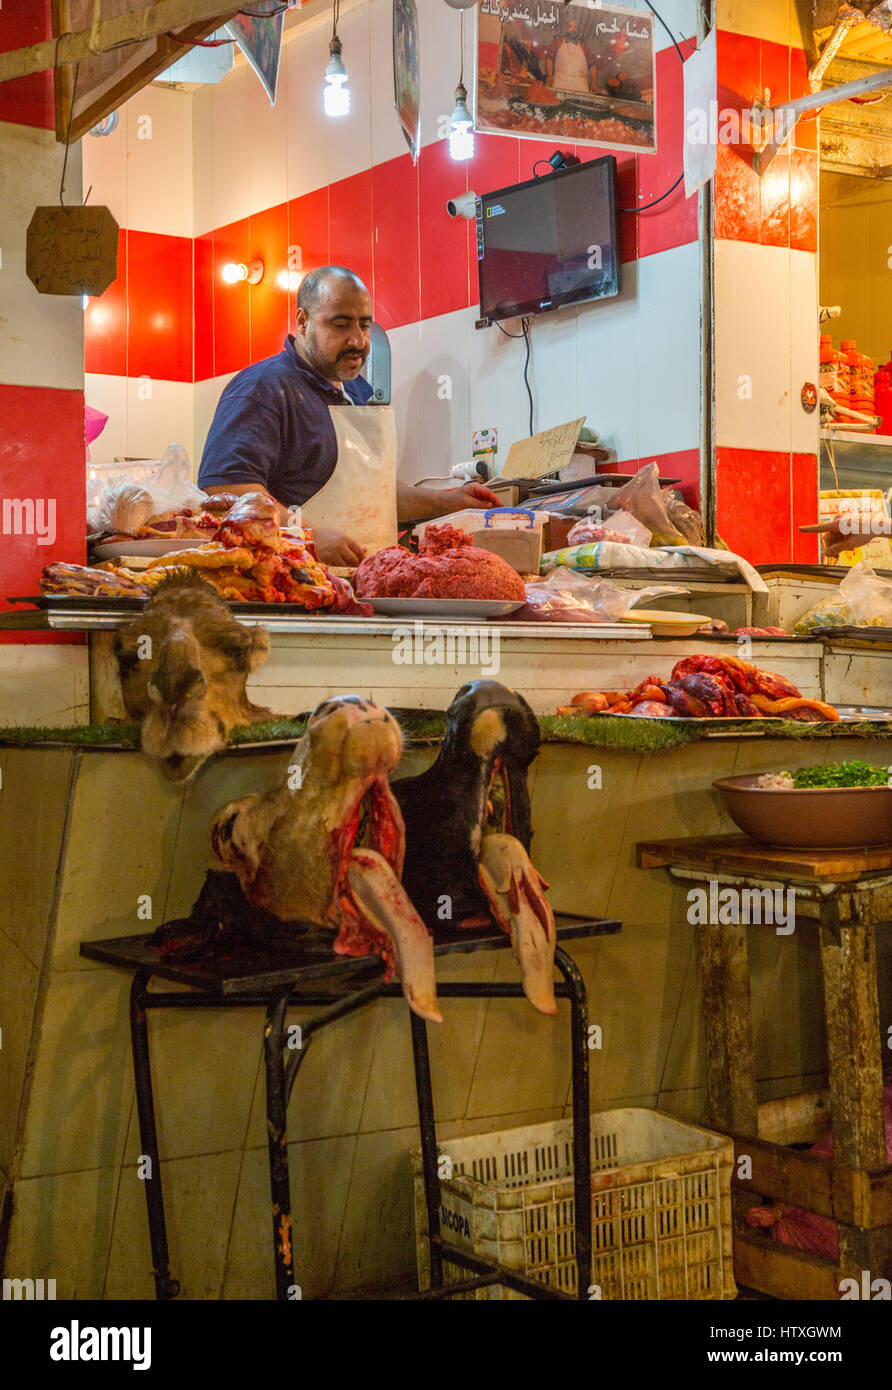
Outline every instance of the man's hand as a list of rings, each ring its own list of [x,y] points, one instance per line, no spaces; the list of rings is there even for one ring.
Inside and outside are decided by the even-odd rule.
[[[397,482],[397,503],[399,520],[405,522],[427,520],[465,509],[487,508],[501,505],[496,494],[482,484],[473,483],[457,489],[435,490],[419,487],[413,487]]]
[[[497,507],[501,505],[497,494],[481,483],[470,483],[461,488],[448,491],[444,495],[450,502],[449,511],[459,511],[467,508],[488,507]]]
[[[822,538],[822,555],[831,558],[837,558],[842,552],[866,546],[879,536],[889,535],[890,529],[888,522],[884,527],[883,519],[879,514],[857,515],[843,513],[834,520],[818,524],[798,527],[800,531],[811,534],[820,534]]]
[[[356,567],[365,555],[365,548],[343,533],[336,530],[325,528],[313,528],[314,542],[319,559],[325,564],[340,567]]]

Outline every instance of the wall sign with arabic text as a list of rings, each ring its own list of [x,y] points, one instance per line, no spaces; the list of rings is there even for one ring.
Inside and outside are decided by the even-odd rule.
[[[481,0],[478,9],[476,130],[484,132],[500,132],[540,139],[570,140],[574,143],[652,151],[656,149],[654,18],[643,11],[603,6],[593,9],[582,3],[512,3],[508,0]]]

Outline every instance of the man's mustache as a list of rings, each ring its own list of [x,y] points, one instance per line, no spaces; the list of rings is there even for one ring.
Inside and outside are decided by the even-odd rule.
[[[368,350],[358,349],[347,349],[340,352],[336,360],[341,360],[342,358],[349,357],[359,356],[365,361],[368,355]]]

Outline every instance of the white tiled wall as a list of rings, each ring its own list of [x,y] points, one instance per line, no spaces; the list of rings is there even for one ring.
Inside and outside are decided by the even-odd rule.
[[[36,206],[58,204],[64,151],[50,131],[0,121],[0,383],[79,390],[83,387],[83,315],[80,297],[40,294],[26,275],[26,232]],[[81,200],[81,170],[80,147],[76,144],[70,151],[65,183],[66,202],[78,204]]]
[[[542,430],[582,415],[622,460],[697,448],[700,394],[697,360],[700,338],[699,247],[692,243],[623,267],[624,289],[619,299],[544,315],[533,321],[530,379],[534,395],[534,429]],[[394,399],[400,442],[400,476],[407,482],[448,473],[450,465],[470,457],[472,432],[488,425],[500,431],[499,463],[504,461],[511,443],[526,434],[529,405],[523,381],[524,343],[506,338],[496,327],[475,331],[476,309],[470,308],[390,331]],[[451,383],[452,399],[439,398],[446,376]],[[504,325],[511,333],[519,332],[518,322]]]
[[[0,727],[68,727],[89,724],[89,684],[87,647],[78,645],[11,644],[0,644]]]
[[[78,147],[83,153],[85,191],[92,186],[89,203],[108,205],[120,226],[138,231],[187,237],[193,236],[192,94],[153,84],[119,108],[119,123],[110,136],[85,136]]]
[[[191,459],[194,447],[194,389],[193,384],[152,379],[148,386],[153,394],[146,400],[139,394],[147,389],[140,379],[87,373],[85,377],[85,402],[108,415],[109,419],[102,433],[91,446],[92,462],[106,462],[118,457],[160,457],[167,445],[173,442],[183,444]]]
[[[197,235],[404,154],[407,148],[392,104],[392,0],[371,0],[344,15],[339,25],[351,96],[350,114],[335,121],[325,120],[322,104],[323,73],[328,59],[329,22],[308,22],[284,48],[277,104],[273,109],[252,71],[245,64],[234,69],[222,82],[195,93],[194,231]],[[421,50],[421,141],[425,145],[441,138],[440,120],[452,112],[459,65],[459,13],[440,0],[427,0],[419,6]],[[672,32],[680,38],[696,33],[696,0],[665,0],[659,8]],[[465,25],[465,82],[472,91],[474,63],[472,26]],[[656,49],[661,52],[672,42],[660,24],[656,25]],[[644,0],[625,0],[625,8],[648,10]]]
[[[816,258],[812,253],[723,240],[715,243],[715,312],[724,329],[716,340],[716,399],[719,436],[717,442],[721,447],[777,451],[818,452],[818,413],[808,415],[802,408],[799,395],[805,381],[817,382]],[[814,335],[791,333],[791,325],[814,321]],[[752,398],[748,398],[745,378],[751,378]]]

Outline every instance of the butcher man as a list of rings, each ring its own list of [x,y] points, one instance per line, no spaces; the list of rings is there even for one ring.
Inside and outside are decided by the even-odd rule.
[[[280,519],[285,522],[290,508],[301,507],[303,523],[312,527],[319,559],[334,566],[355,566],[367,552],[396,542],[396,522],[422,520],[458,510],[499,505],[496,495],[479,483],[440,492],[407,486],[397,481],[392,409],[369,406],[373,390],[359,374],[369,354],[372,311],[369,293],[355,272],[340,266],[326,266],[306,274],[298,291],[295,333],[287,337],[282,351],[239,372],[222,392],[204,448],[198,478],[199,486],[209,493],[265,492],[280,505]]]
[[[568,18],[564,35],[559,35],[548,48],[545,55],[546,65],[546,82],[549,87],[560,91],[586,93],[597,91],[597,74],[595,66],[595,56],[588,47],[581,42],[577,18]]]

